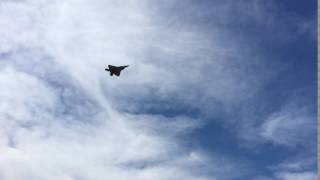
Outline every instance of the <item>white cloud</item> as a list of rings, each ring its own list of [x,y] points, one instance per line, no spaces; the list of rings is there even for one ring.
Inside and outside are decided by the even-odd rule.
[[[275,174],[274,177],[268,177],[260,176],[255,178],[255,180],[294,180],[316,180],[317,178],[317,177],[316,173],[312,172],[307,172],[307,171],[305,172],[280,172]]]
[[[315,120],[313,115],[310,112],[310,108],[299,101],[301,101],[297,98],[292,98],[288,103],[284,104],[281,110],[270,115],[261,126],[261,136],[267,140],[279,145],[283,145],[295,147],[295,146],[308,144],[314,140],[308,137],[313,137],[314,133],[316,120]],[[305,140],[310,139],[310,142]]]
[[[229,3],[223,3],[210,9],[219,12],[219,17],[211,22],[210,28],[195,25],[189,18],[194,17],[194,12],[200,12],[200,7],[183,4],[184,11],[173,19],[167,13],[166,8],[179,2],[161,3],[153,1],[85,0],[52,1],[42,0],[0,1],[0,24],[2,28],[0,32],[0,97],[2,101],[0,105],[0,179],[6,180],[37,179],[45,180],[56,179],[68,180],[75,179],[85,180],[114,179],[151,179],[156,180],[179,179],[231,179],[241,174],[246,165],[220,154],[207,155],[205,151],[184,145],[180,137],[188,137],[188,133],[204,123],[200,118],[195,118],[180,114],[170,117],[140,111],[144,108],[156,107],[171,110],[182,104],[201,110],[203,114],[210,113],[230,112],[243,101],[251,97],[273,73],[269,73],[264,60],[258,55],[251,52],[250,44],[239,42],[230,29],[219,23],[230,20]],[[287,135],[301,123],[291,124],[287,119],[292,116],[281,111],[264,124],[262,136],[266,139],[278,143],[292,143],[292,137],[286,136],[280,141],[276,141],[274,137],[279,134]],[[120,78],[109,77],[103,68],[109,64],[131,64]],[[283,122],[289,126],[282,127]]]
[[[241,62],[245,55],[240,53],[236,47],[228,48],[228,43],[216,37],[216,42],[206,39],[208,33],[201,30],[178,28],[163,26],[162,21],[155,21],[164,14],[152,9],[152,2],[83,0],[55,1],[27,0],[29,1],[2,1],[0,5],[0,26],[7,27],[0,30],[1,69],[0,74],[1,94],[0,115],[1,119],[0,178],[4,180],[39,179],[49,180],[54,179],[152,179],[156,180],[173,179],[227,179],[237,176],[242,173],[232,173],[237,169],[244,166],[226,157],[210,156],[200,149],[184,146],[180,138],[201,125],[201,120],[180,115],[171,117],[148,114],[135,114],[118,112],[128,106],[137,105],[129,98],[134,97],[141,100],[154,96],[161,100],[176,97],[187,104],[192,103],[199,108],[210,98],[227,103],[238,102],[247,95],[241,91],[254,91],[248,84],[259,84],[255,78],[248,79],[244,70],[251,71],[256,65],[250,62]],[[131,64],[130,68],[126,70],[121,78],[110,78],[103,70],[107,64]],[[239,68],[229,68],[230,65],[239,65]]]
[[[295,158],[291,158],[291,159],[270,167],[271,170],[281,172],[296,172],[307,171],[315,167],[316,163],[316,159],[311,157],[305,157],[308,155],[306,154],[305,153],[303,157]]]
[[[316,158],[310,157],[301,157],[303,158],[296,159],[292,159],[289,161],[283,162],[277,165],[269,168],[275,172],[275,177],[277,177],[281,180],[292,179],[304,179],[309,180],[313,179],[315,180],[317,176],[316,172],[312,171],[317,168],[316,167],[317,162]]]
[[[282,172],[284,173],[279,173],[275,176],[280,180],[293,180],[291,179],[300,180],[316,180],[317,178],[317,177],[316,173],[312,172],[302,172],[294,173],[286,172]]]

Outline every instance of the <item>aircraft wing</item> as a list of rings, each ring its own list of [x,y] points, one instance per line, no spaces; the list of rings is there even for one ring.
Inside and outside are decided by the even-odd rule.
[[[116,69],[116,67],[111,65],[108,65],[108,68],[111,70]]]
[[[126,66],[121,66],[119,67],[123,69],[130,66],[128,65],[124,65]]]

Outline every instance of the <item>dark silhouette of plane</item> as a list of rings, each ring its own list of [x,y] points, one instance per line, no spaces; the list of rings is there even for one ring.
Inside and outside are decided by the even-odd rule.
[[[114,73],[116,76],[120,76],[121,71],[130,65],[121,66],[117,66],[109,65],[108,66],[109,69],[105,68],[105,70],[110,72],[110,76],[113,76]]]

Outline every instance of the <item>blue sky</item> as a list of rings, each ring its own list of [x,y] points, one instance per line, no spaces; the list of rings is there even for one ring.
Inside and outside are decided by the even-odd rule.
[[[316,180],[316,80],[317,51],[316,40],[316,1],[282,0],[184,0],[144,0],[140,1],[126,0],[69,0],[65,1],[47,0],[0,1],[0,26],[5,28],[0,30],[0,111],[0,179],[7,180],[103,180],[107,179],[118,180],[130,179],[137,180],[231,180]],[[130,64],[119,78],[110,76],[103,70],[108,64],[119,65]]]
[[[303,103],[311,109],[308,111],[314,122],[316,114],[316,53],[316,34],[311,35],[313,38],[304,35],[299,37],[294,33],[299,27],[293,24],[295,20],[290,19],[298,19],[311,22],[311,29],[316,29],[316,1],[274,1],[275,11],[275,23],[268,29],[249,23],[249,31],[247,25],[240,29],[241,33],[244,37],[252,40],[267,57],[270,64],[275,63],[285,67],[272,80],[265,84],[265,88],[261,89],[254,98],[253,102],[249,102],[244,104],[250,106],[253,104],[255,110],[263,117],[283,105],[285,101],[292,99],[299,101],[304,101]],[[302,144],[296,147],[292,148],[281,147],[269,142],[263,144],[253,148],[243,148],[235,132],[232,128],[221,126],[221,124],[212,123],[200,130],[195,134],[200,140],[200,145],[210,149],[217,150],[243,159],[251,162],[255,166],[257,171],[252,174],[262,174],[266,176],[272,176],[269,167],[296,156],[300,156],[298,161],[303,161],[309,157],[314,159],[309,169],[314,172],[316,171],[316,132],[314,131],[311,137],[307,138]],[[273,37],[278,33],[287,33],[280,37]],[[252,179],[252,175],[250,175],[238,179]],[[298,129],[293,133],[309,130]],[[283,22],[289,24],[280,24]],[[255,26],[253,29],[250,25]],[[277,29],[279,27],[285,29]]]

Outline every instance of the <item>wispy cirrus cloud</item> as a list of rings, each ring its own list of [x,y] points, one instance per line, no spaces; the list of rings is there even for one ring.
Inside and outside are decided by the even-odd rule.
[[[284,108],[253,126],[256,121],[240,111],[242,107],[250,103],[260,89],[278,73],[279,69],[272,63],[268,62],[251,41],[232,25],[237,22],[243,24],[260,21],[266,12],[258,10],[266,6],[255,1],[235,3],[215,1],[211,7],[204,3],[170,1],[127,1],[73,0],[65,1],[28,0],[24,1],[1,1],[0,6],[0,25],[7,28],[0,29],[0,78],[1,92],[0,115],[1,119],[0,174],[1,179],[120,179],[152,179],[156,180],[169,179],[233,179],[241,176],[251,170],[248,164],[226,154],[208,152],[200,147],[193,146],[188,140],[189,133],[203,126],[207,121],[222,118],[221,123],[237,127],[234,134],[240,133],[240,139],[251,132],[262,140],[282,145],[295,144],[304,140],[305,136],[294,137],[290,136],[304,120],[305,111],[292,112],[288,108]],[[107,64],[131,64],[121,78],[110,78],[103,70]],[[281,173],[277,176],[285,178],[291,175]],[[253,14],[246,14],[250,8],[254,7]],[[230,15],[230,11],[240,13],[235,16]],[[284,138],[276,139],[279,134]]]
[[[316,125],[315,127],[316,120],[314,114],[313,115],[309,106],[299,103],[299,100],[294,100],[291,102],[289,102],[283,106],[279,112],[276,112],[270,115],[261,126],[261,134],[263,138],[276,144],[290,146],[295,146],[303,144],[310,143],[314,142],[314,139],[311,137],[315,137],[315,131]],[[311,141],[306,142],[307,138]],[[300,131],[303,129],[308,131]]]
[[[242,174],[240,173],[228,173],[243,165],[227,157],[209,156],[201,149],[185,146],[181,137],[199,126],[202,122],[193,117],[188,117],[183,115],[168,117],[161,115],[131,113],[131,109],[125,113],[121,111],[134,102],[128,97],[147,98],[154,93],[158,97],[166,99],[176,96],[184,88],[189,88],[192,94],[197,91],[202,92],[209,96],[218,97],[226,92],[217,87],[217,91],[210,91],[210,79],[205,79],[208,83],[194,92],[191,88],[202,84],[197,81],[209,75],[200,73],[209,67],[216,75],[229,68],[220,59],[214,66],[210,64],[212,57],[208,53],[213,49],[205,47],[210,44],[200,32],[180,29],[162,27],[150,17],[149,2],[129,2],[125,5],[117,1],[66,1],[66,2],[50,1],[9,1],[1,3],[0,24],[8,29],[0,31],[2,39],[0,84],[3,88],[0,94],[3,100],[1,104],[1,150],[0,177],[4,179],[148,179],[228,179]],[[112,79],[102,70],[106,64],[121,64],[127,63],[133,66],[126,73],[126,78]],[[231,75],[219,81],[217,85],[229,90],[235,80]],[[188,96],[187,92],[177,96],[179,101]],[[216,52],[218,59],[224,58],[224,52]],[[186,103],[193,101],[196,97],[192,95]],[[196,57],[192,54],[203,54]],[[225,93],[232,95],[231,91]],[[185,63],[184,68],[180,63]],[[189,68],[189,72],[184,70]]]

